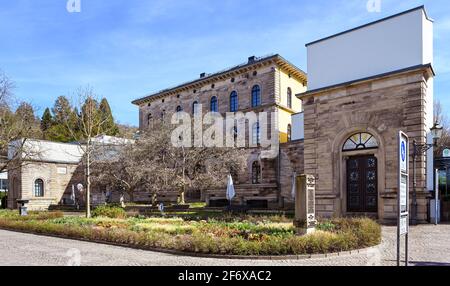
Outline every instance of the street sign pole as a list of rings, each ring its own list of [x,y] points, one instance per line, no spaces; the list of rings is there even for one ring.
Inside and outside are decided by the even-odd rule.
[[[401,262],[401,240],[402,236],[405,236],[405,266],[409,266],[408,265],[409,256],[408,258],[409,230],[409,138],[405,133],[400,131],[399,133],[398,140],[399,155],[398,158],[399,165],[398,174],[398,218],[397,241],[397,266],[400,266]]]
[[[438,225],[439,223],[439,202],[439,171],[437,168],[435,171],[435,225]]]

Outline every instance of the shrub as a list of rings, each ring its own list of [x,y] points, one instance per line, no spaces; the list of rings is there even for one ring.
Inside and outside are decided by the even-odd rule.
[[[114,206],[102,205],[104,206],[99,206],[94,209],[92,213],[93,218],[94,217],[103,217],[121,219],[126,218],[126,213],[124,209],[120,207]]]
[[[38,233],[62,235],[71,238],[79,238],[133,245],[145,248],[154,248],[211,254],[246,255],[281,255],[327,253],[352,250],[376,245],[381,242],[381,228],[375,221],[365,218],[349,219],[343,218],[320,221],[318,229],[315,233],[304,236],[296,236],[292,222],[280,222],[279,218],[272,222],[268,216],[263,219],[254,220],[246,215],[247,220],[237,219],[233,222],[213,219],[208,221],[186,221],[181,218],[149,218],[137,217],[125,219],[119,217],[125,215],[124,210],[116,207],[99,207],[94,211],[97,217],[88,219],[80,217],[59,217],[61,213],[32,213],[27,217],[20,217],[16,211],[0,211],[0,227],[9,229],[29,231]],[[120,218],[106,218],[111,216]]]

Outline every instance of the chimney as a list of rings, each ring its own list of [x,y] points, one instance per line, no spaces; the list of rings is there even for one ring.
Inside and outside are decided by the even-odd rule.
[[[248,63],[252,63],[256,61],[256,56],[252,56],[248,58]]]
[[[206,73],[201,73],[200,76],[200,78],[205,78],[206,77]]]

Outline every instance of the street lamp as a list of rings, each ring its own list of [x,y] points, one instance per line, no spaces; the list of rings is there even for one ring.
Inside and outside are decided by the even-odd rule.
[[[430,130],[433,137],[433,144],[418,144],[416,140],[413,140],[413,184],[412,207],[412,211],[411,224],[416,226],[417,222],[417,192],[416,187],[417,189],[416,167],[417,157],[426,153],[429,149],[433,147],[437,147],[439,139],[441,139],[443,131],[443,128],[437,121]]]

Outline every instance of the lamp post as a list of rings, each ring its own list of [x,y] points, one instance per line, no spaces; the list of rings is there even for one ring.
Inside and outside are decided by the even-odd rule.
[[[442,128],[437,121],[430,130],[433,137],[433,144],[418,144],[416,140],[413,140],[413,185],[412,204],[411,208],[412,212],[411,219],[411,225],[417,225],[417,186],[416,169],[417,157],[427,152],[430,148],[438,146],[438,141],[442,136],[443,130],[443,126]]]

